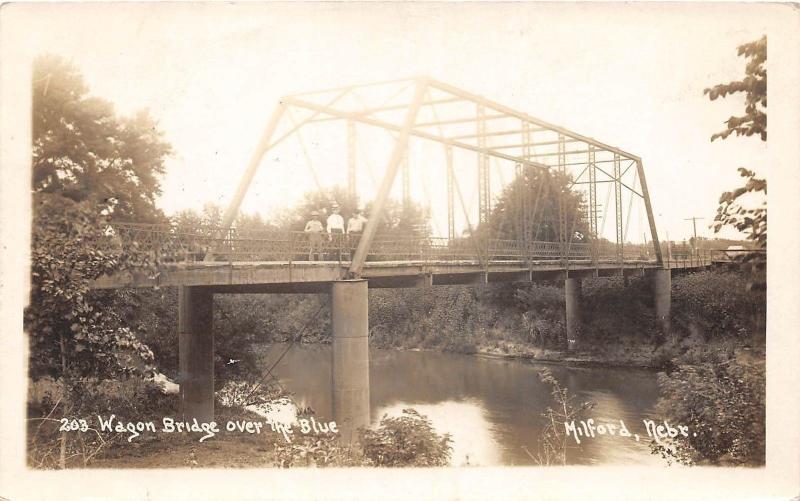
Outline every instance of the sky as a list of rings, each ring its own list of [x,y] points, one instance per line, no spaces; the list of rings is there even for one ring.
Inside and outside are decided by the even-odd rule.
[[[110,100],[123,115],[147,108],[175,150],[168,161],[158,205],[168,213],[188,208],[200,209],[206,202],[228,204],[247,162],[275,106],[283,95],[372,81],[428,75],[640,156],[643,160],[660,238],[690,238],[693,224],[685,218],[698,217],[698,236],[713,236],[708,226],[713,221],[720,194],[742,184],[735,169],[742,165],[766,176],[767,144],[754,137],[710,141],[710,135],[723,129],[726,118],[744,112],[744,95],[710,102],[702,89],[744,76],[745,59],[736,55],[736,46],[766,34],[767,20],[758,4],[524,4],[520,3],[216,4],[180,4],[48,5],[31,27],[30,40],[35,51],[63,55],[81,69],[93,95]],[[241,210],[270,216],[314,187],[299,149],[289,145],[260,168]],[[325,186],[345,180],[343,148],[314,140],[311,134],[308,141]],[[390,154],[383,141],[359,144],[379,175]],[[411,162],[424,178],[442,181],[444,169],[426,164],[424,149]],[[436,190],[430,196],[440,232],[445,192]],[[361,165],[360,186],[364,198],[372,195]],[[412,190],[417,200],[423,196],[424,187],[417,183]]]

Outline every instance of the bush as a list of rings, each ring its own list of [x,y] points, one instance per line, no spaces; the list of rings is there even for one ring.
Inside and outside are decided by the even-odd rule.
[[[694,463],[762,465],[765,459],[765,365],[763,360],[752,360],[749,356],[741,354],[730,358],[720,355],[720,360],[712,360],[696,366],[681,366],[671,374],[659,374],[660,397],[656,409],[674,425],[684,425],[689,427],[689,437],[663,446],[655,446],[654,453],[659,453],[668,459],[686,463]]]
[[[150,348],[153,353],[155,367],[162,373],[174,380],[178,378],[178,321],[177,317],[178,299],[176,287],[154,289],[125,289],[106,291],[98,291],[110,296],[113,301],[113,309],[119,312],[125,323],[133,329],[139,339]]]
[[[451,445],[452,441],[449,434],[440,435],[436,434],[429,419],[412,409],[404,409],[401,417],[392,417],[384,416],[376,430],[366,430],[362,432],[361,441],[365,456],[376,466],[402,467],[407,466],[448,466],[451,457],[452,449]]]
[[[766,298],[764,292],[751,290],[749,286],[749,278],[746,274],[734,272],[707,271],[675,277],[672,286],[673,316],[673,328],[689,332],[700,332],[707,340],[712,338],[727,337],[743,338],[761,334],[759,318],[766,315]]]
[[[538,449],[535,455],[523,447],[524,452],[539,465],[567,465],[567,451],[570,446],[566,430],[566,423],[583,418],[584,414],[595,406],[592,401],[575,402],[575,396],[570,395],[568,388],[562,386],[555,378],[549,369],[539,370],[539,377],[542,383],[549,386],[552,399],[555,406],[548,406],[541,415],[543,427],[538,442]]]
[[[31,467],[52,468],[74,465],[86,466],[96,457],[109,450],[111,445],[123,441],[128,434],[100,430],[97,415],[107,419],[113,414],[116,420],[126,422],[149,421],[160,421],[163,416],[177,414],[177,399],[175,395],[166,395],[157,384],[132,377],[114,381],[85,378],[66,387],[66,393],[63,388],[64,381],[55,381],[51,392],[41,400],[29,402],[28,418],[28,462]],[[86,431],[60,432],[61,418],[74,419],[84,419],[89,427]]]
[[[24,313],[24,324],[30,343],[29,375],[36,378],[48,375],[58,378],[65,377],[115,376],[150,372],[153,354],[126,324],[108,299],[109,295],[91,288],[92,281],[104,275],[133,267],[139,267],[146,272],[153,270],[147,255],[130,246],[122,245],[105,233],[106,217],[102,205],[86,202],[77,203],[60,195],[38,193],[34,198],[31,250],[31,289],[30,302]]]
[[[362,451],[358,448],[340,444],[339,434],[322,436],[310,435],[304,435],[297,437],[291,442],[278,442],[274,445],[275,451],[274,466],[283,468],[296,467],[340,467],[369,465],[369,461],[364,456]]]
[[[370,341],[373,346],[380,347],[402,346],[407,347],[440,348],[449,351],[451,347],[469,350],[469,346],[474,344],[473,334],[479,330],[485,319],[481,317],[474,290],[468,287],[458,286],[445,286],[423,289],[395,289],[387,291],[370,291]]]
[[[622,338],[656,339],[656,326],[649,280],[641,278],[630,279],[628,285],[624,285],[622,277],[583,280],[583,296],[582,311],[584,320],[591,321],[591,329],[584,329],[585,339],[616,343]]]

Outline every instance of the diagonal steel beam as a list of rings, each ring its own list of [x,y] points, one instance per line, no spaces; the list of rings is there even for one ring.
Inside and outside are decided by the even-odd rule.
[[[654,246],[654,250],[658,264],[663,266],[663,258],[657,231],[652,207],[642,162],[643,161],[639,160],[636,163],[640,183],[651,232],[651,238]]]
[[[232,201],[227,208],[222,221],[222,227],[216,237],[218,239],[227,234],[238,212],[240,206],[252,180],[264,155],[269,149],[271,139],[276,130],[285,110],[285,105],[280,104],[273,113],[266,127],[258,144],[249,161],[244,174],[240,181]],[[209,261],[213,260],[214,254],[213,250],[205,255],[204,261]]]
[[[375,234],[404,153],[407,147],[411,131],[428,88],[427,79],[422,78],[418,81],[413,100],[407,112],[403,125],[400,129],[392,155],[387,166],[386,173],[373,203],[373,208],[363,234],[358,244],[348,272],[350,278],[359,276]]]
[[[302,120],[299,124],[295,124],[294,127],[287,131],[268,146],[267,150],[272,149],[304,125],[315,122],[317,116],[322,112],[314,111],[310,116]],[[344,91],[336,95],[331,101],[327,102],[327,106],[332,106],[348,93],[348,91]]]

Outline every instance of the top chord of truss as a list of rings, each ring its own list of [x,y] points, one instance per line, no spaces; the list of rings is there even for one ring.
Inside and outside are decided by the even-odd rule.
[[[548,168],[563,165],[583,165],[612,163],[617,155],[622,161],[639,162],[638,156],[511,108],[483,97],[428,77],[406,78],[289,95],[281,100],[282,105],[306,109],[312,113],[303,123],[310,123],[346,119],[395,132],[399,132],[417,86],[425,86],[425,98],[420,104],[410,135],[527,165]],[[558,149],[561,142],[565,144],[565,148]]]

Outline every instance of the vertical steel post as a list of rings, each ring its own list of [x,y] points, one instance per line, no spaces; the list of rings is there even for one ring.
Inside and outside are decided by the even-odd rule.
[[[406,211],[410,209],[411,205],[410,182],[411,176],[410,171],[409,151],[407,147],[404,151],[401,163],[402,167],[402,191],[403,209]]]
[[[615,196],[615,206],[616,232],[617,254],[618,261],[621,267],[624,259],[624,242],[622,216],[622,192],[621,177],[620,156],[614,153],[613,169]]]
[[[403,153],[407,147],[411,130],[414,125],[428,86],[428,79],[419,79],[414,98],[408,109],[403,125],[398,134],[395,146],[387,167],[386,172],[374,201],[372,210],[348,271],[350,278],[359,276],[379,223],[383,215],[384,208],[396,176]]]
[[[597,263],[599,248],[598,249],[599,238],[598,232],[597,201],[597,195],[596,190],[597,186],[596,173],[596,159],[595,148],[593,145],[589,145],[588,171],[589,175],[589,214],[591,239],[591,248],[594,262]]]
[[[485,110],[484,106],[479,104],[477,107],[477,134],[478,146],[480,150],[478,154],[478,180],[479,202],[479,224],[484,223],[488,220],[491,210],[489,159],[486,153],[486,131]]]
[[[448,211],[447,215],[448,219],[448,236],[449,240],[453,240],[456,238],[455,231],[455,212],[454,205],[455,199],[454,178],[453,155],[453,149],[451,145],[447,144],[445,147],[446,160],[447,180],[447,199]]]
[[[515,178],[517,185],[516,203],[517,205],[514,224],[514,232],[516,240],[523,240],[524,225],[523,221],[524,213],[523,207],[525,200],[524,185],[524,169],[522,163],[515,163]]]
[[[564,186],[558,186],[559,226],[559,231],[560,253],[563,261],[566,267],[568,257],[566,253],[567,249],[567,221],[565,197],[565,191]],[[565,182],[566,172],[566,156],[565,137],[561,134],[558,135],[558,168],[561,178],[561,182]]]
[[[356,174],[356,168],[357,142],[355,121],[351,119],[347,119],[347,155],[348,167],[348,197],[355,203],[357,203]]]
[[[528,199],[529,191],[529,181],[528,176],[530,171],[528,163],[531,156],[531,135],[529,122],[523,121],[522,125],[523,135],[523,158],[525,161],[522,165],[522,174],[520,179],[522,194],[522,237],[524,248],[524,255],[530,269],[532,263],[530,241],[529,203]]]

